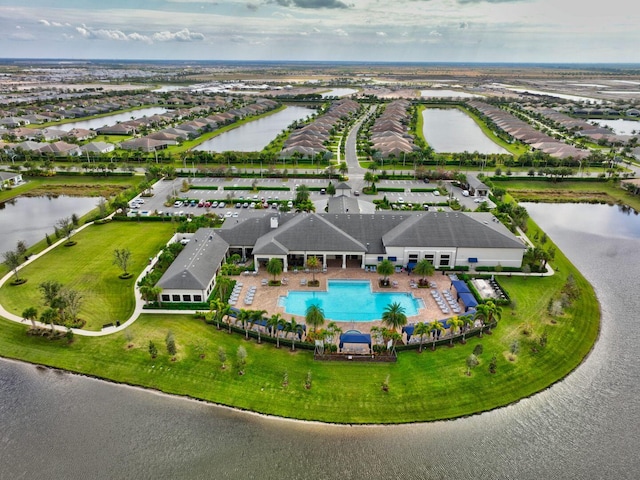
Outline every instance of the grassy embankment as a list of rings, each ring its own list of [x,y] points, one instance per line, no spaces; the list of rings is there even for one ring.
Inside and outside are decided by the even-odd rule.
[[[76,338],[71,345],[25,335],[27,326],[0,321],[0,352],[6,356],[104,378],[279,416],[344,423],[395,423],[453,418],[491,409],[511,403],[545,388],[571,372],[590,350],[597,336],[599,324],[599,308],[593,289],[559,251],[553,263],[559,272],[551,278],[502,277],[502,282],[516,302],[517,310],[505,309],[500,324],[493,334],[469,340],[466,345],[457,344],[452,348],[440,347],[433,353],[428,347],[421,355],[413,351],[401,352],[397,364],[314,363],[311,351],[276,350],[272,344],[256,344],[255,340],[245,341],[242,335],[230,335],[191,317],[145,314],[124,332],[101,338]],[[78,236],[78,245],[52,256],[46,268],[72,283],[85,277],[90,270],[105,269],[104,277],[120,282],[110,256],[94,265],[83,266],[78,262],[66,272],[64,263],[73,261],[70,256],[85,257],[111,251],[116,245],[98,245],[93,238]],[[554,324],[545,312],[550,299],[560,291],[569,273],[573,274],[582,292],[571,309]],[[125,225],[104,225],[86,234],[93,235],[102,228],[131,229],[127,235],[131,245],[144,244],[148,249],[164,240],[165,231],[150,231],[151,225],[134,223]],[[90,302],[94,305],[106,304],[95,313],[97,323],[103,324],[109,301],[129,302],[130,290],[107,300],[106,288],[86,294],[101,297]],[[470,377],[466,375],[466,359],[479,342],[484,348],[479,364]],[[245,375],[239,376],[234,366],[237,348],[241,345],[247,349],[248,357]],[[176,361],[171,361],[164,347],[164,339],[170,329],[174,334],[178,350]],[[34,271],[26,273],[29,280],[26,288],[33,288],[41,269],[34,263]],[[514,339],[520,340],[520,352],[510,361],[509,347]],[[228,368],[222,370],[217,352],[221,346],[228,356]],[[158,358],[150,359],[148,341],[153,339],[160,352]],[[488,373],[488,365],[493,354],[497,357],[497,374]],[[548,336],[548,346],[540,348],[537,341],[544,331]],[[304,386],[307,373],[311,371],[312,387],[308,389]],[[390,391],[384,392],[380,386],[388,375]],[[4,291],[0,301],[16,302]],[[290,381],[287,387],[282,384],[285,371]],[[135,258],[147,258],[140,251]],[[143,236],[134,232],[137,227]]]
[[[33,306],[42,311],[44,307],[38,285],[52,279],[80,292],[83,298],[83,305],[78,316],[87,322],[84,328],[88,330],[100,330],[102,325],[127,320],[133,312],[135,304],[134,293],[134,284],[137,277],[148,263],[148,259],[156,254],[173,234],[175,227],[174,223],[147,223],[113,222],[108,224],[90,226],[73,237],[77,244],[72,247],[60,246],[21,270],[20,276],[28,280],[26,284],[14,287],[8,281],[0,290],[0,302],[9,312],[19,315],[27,308]],[[124,280],[117,277],[123,272],[113,262],[113,251],[117,248],[129,248],[132,260],[129,270],[133,275],[132,279]]]
[[[590,182],[566,180],[555,183],[548,180],[507,180],[505,181],[494,181],[495,184],[507,188],[510,195],[518,202],[571,203],[593,203],[626,204],[640,211],[640,196],[631,194],[612,181],[601,182]]]
[[[103,197],[108,198],[136,185],[145,179],[141,177],[88,175],[76,176],[65,176],[64,172],[50,177],[27,177],[24,184],[9,190],[0,190],[0,202],[6,201],[19,196],[43,196],[50,195],[87,196]]]

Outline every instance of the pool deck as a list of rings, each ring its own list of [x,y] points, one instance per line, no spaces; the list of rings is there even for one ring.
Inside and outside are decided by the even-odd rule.
[[[380,288],[378,284],[379,274],[374,272],[367,272],[359,268],[329,268],[326,273],[316,273],[315,277],[320,283],[319,288],[300,285],[301,280],[311,281],[313,277],[312,273],[298,272],[287,272],[280,277],[288,280],[287,285],[275,286],[263,285],[263,280],[270,280],[274,279],[263,270],[256,275],[242,275],[233,279],[243,283],[238,302],[233,306],[239,309],[264,310],[268,311],[268,316],[279,313],[287,320],[294,318],[299,323],[305,323],[305,317],[286,313],[283,307],[278,305],[278,297],[285,295],[290,291],[327,291],[327,281],[337,279],[360,280],[370,280],[374,292],[404,292],[411,293],[415,297],[423,300],[425,307],[419,309],[418,315],[407,317],[407,323],[428,322],[438,319],[450,317],[454,314],[443,314],[431,295],[431,288],[414,288],[410,286],[411,281],[417,282],[421,277],[405,273],[396,273],[390,276],[390,282],[398,282],[396,287]],[[355,329],[368,334],[372,326],[380,326],[380,321],[366,322],[336,322],[343,331]],[[436,284],[436,288],[440,291],[451,288],[451,283],[448,276],[437,272],[427,279]],[[256,287],[253,303],[249,305],[244,304],[244,297],[252,285]]]

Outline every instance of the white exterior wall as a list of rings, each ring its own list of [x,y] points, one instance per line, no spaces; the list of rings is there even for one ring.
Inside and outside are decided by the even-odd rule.
[[[205,291],[201,290],[191,290],[163,289],[160,295],[160,299],[162,299],[162,295],[169,295],[169,300],[160,300],[164,303],[177,303],[185,301],[183,295],[191,295],[191,302],[193,302],[193,295],[202,295],[202,302],[206,302],[208,296]],[[173,295],[179,295],[181,300],[173,300]]]
[[[521,267],[524,249],[510,249],[488,248],[483,249],[475,248],[459,248],[458,252],[456,265],[461,266],[495,266],[499,264],[505,267]],[[468,261],[469,258],[477,258],[479,262],[471,264]]]

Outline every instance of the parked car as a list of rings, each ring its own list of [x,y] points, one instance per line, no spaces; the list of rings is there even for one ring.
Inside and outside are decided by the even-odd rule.
[[[469,196],[469,191],[467,190],[463,190],[462,192],[462,196],[467,197]]]
[[[433,196],[440,196],[440,192],[438,190],[434,190],[433,194],[435,195]]]
[[[224,208],[226,207],[226,203],[225,202],[221,202],[218,204],[218,208]]]
[[[183,206],[183,202],[178,200],[179,201],[175,201],[173,206],[175,207],[173,208],[179,208]]]
[[[354,191],[354,196],[359,196],[360,194],[361,193],[357,190]]]
[[[211,201],[211,205],[210,203],[211,208],[217,208],[219,204],[217,201],[213,201],[212,203]]]

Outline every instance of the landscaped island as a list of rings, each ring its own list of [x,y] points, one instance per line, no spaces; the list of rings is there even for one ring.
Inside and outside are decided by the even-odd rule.
[[[588,353],[597,337],[599,326],[599,309],[592,287],[559,251],[553,262],[557,273],[550,277],[502,276],[501,283],[513,299],[515,307],[504,308],[501,319],[491,335],[469,338],[466,344],[454,343],[454,347],[441,346],[434,350],[400,352],[397,363],[369,364],[315,362],[312,352],[275,346],[221,330],[189,315],[144,314],[127,329],[119,333],[98,338],[74,336],[72,343],[25,335],[28,326],[2,320],[0,332],[0,350],[4,356],[129,384],[141,386],[267,414],[300,419],[342,423],[396,423],[455,418],[503,406],[542,390],[570,373]],[[99,255],[90,248],[105,250],[95,237],[121,237],[124,228],[133,243],[137,234],[143,231],[156,246],[169,238],[170,232],[163,224],[113,223],[90,227],[76,236],[77,244],[66,252],[52,252],[38,261],[50,262],[60,255]],[[559,315],[551,315],[549,305],[565,296],[568,282],[574,290],[572,304]],[[479,363],[468,376],[467,359],[482,344]],[[0,293],[4,301],[8,299],[7,289],[35,288],[28,284],[16,287],[5,285]],[[131,304],[133,289],[121,293],[122,305]],[[144,262],[139,262],[130,269],[136,277],[142,270]],[[543,234],[529,220],[529,235]],[[158,348],[157,357],[152,358],[149,351],[150,341]],[[34,261],[30,277],[42,275]],[[91,306],[97,322],[102,305]],[[110,275],[118,282],[118,268],[111,266]],[[176,354],[168,353],[169,339],[174,343]],[[65,273],[69,282],[74,281],[72,273]],[[495,373],[490,372],[490,363],[495,365]],[[55,269],[56,265],[47,265],[47,270]],[[238,375],[240,363],[244,374]]]

